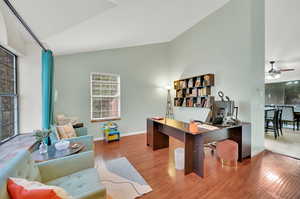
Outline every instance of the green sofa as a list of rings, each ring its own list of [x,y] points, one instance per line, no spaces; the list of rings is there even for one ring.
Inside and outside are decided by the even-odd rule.
[[[88,150],[93,150],[94,147],[93,142],[93,136],[89,136],[87,132],[87,128],[86,127],[82,127],[80,128],[76,128],[75,130],[77,137],[73,138],[66,139],[72,142],[79,142],[84,143]],[[51,130],[50,137],[49,135],[52,144],[56,143],[60,140],[59,139],[57,136],[57,130],[55,125],[53,125],[52,127],[51,125]]]
[[[88,151],[80,153],[75,156],[68,156],[64,158],[52,160],[40,163],[36,163],[32,160],[30,152],[26,150],[18,152],[17,156],[10,160],[5,167],[0,169],[0,198],[3,199],[11,199],[10,198],[7,192],[7,181],[8,177],[12,177],[25,178],[29,180],[38,181],[48,185],[55,185],[63,188],[75,199],[106,199],[106,189],[101,183],[100,178],[97,171],[94,167],[94,157],[93,151]]]

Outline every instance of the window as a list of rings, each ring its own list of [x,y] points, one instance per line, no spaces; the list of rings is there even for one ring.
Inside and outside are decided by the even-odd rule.
[[[1,46],[0,47],[0,111],[1,109],[0,116],[0,143],[4,142],[18,134],[18,106],[17,83],[16,70],[17,56],[12,53]]]
[[[91,118],[92,122],[114,120],[120,119],[120,77],[119,75],[100,73],[96,73],[92,72],[90,77],[91,93]]]

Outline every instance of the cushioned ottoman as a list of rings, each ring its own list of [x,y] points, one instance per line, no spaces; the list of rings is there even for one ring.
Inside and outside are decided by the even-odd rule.
[[[220,159],[221,159],[222,165],[232,166],[232,165],[236,166],[237,165],[238,155],[238,145],[235,141],[229,140],[225,140],[223,141],[217,142],[216,147],[217,154]]]

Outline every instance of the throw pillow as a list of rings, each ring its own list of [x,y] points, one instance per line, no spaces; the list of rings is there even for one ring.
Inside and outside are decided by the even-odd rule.
[[[57,131],[59,135],[60,139],[64,139],[76,137],[76,133],[72,125],[73,124],[68,124],[61,126],[57,126]]]
[[[36,181],[29,181],[25,179],[19,178],[9,178],[7,184],[7,189],[11,199],[72,199],[72,197],[63,189],[59,187],[53,186],[48,186]]]

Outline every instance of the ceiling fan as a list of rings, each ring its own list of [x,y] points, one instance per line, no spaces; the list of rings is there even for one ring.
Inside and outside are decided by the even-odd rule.
[[[270,61],[271,67],[271,68],[266,74],[266,79],[277,79],[281,77],[281,73],[284,72],[293,71],[296,69],[290,69],[292,68],[286,69],[278,69],[274,67],[275,61]]]

